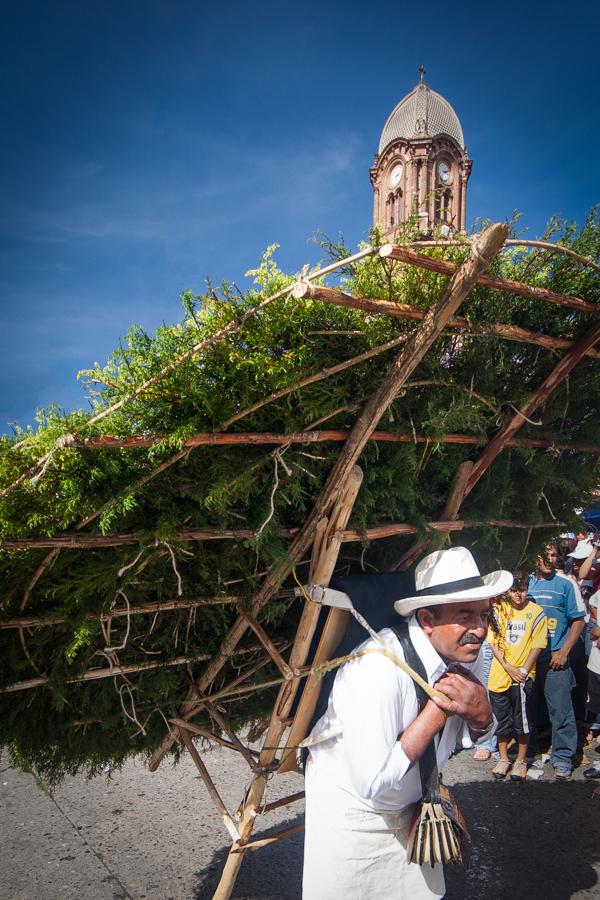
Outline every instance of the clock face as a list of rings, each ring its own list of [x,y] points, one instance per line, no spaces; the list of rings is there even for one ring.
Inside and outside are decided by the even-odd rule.
[[[438,175],[440,179],[443,184],[448,185],[452,183],[452,177],[450,169],[447,163],[441,161],[438,166]]]
[[[401,180],[403,172],[403,168],[402,164],[397,164],[392,170],[389,177],[388,182],[390,187],[394,188],[398,186]]]

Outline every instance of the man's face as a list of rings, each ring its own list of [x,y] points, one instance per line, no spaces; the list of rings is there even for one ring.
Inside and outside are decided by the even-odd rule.
[[[418,618],[423,630],[442,659],[446,662],[472,663],[476,660],[482,643],[487,633],[490,604],[489,600],[466,601],[443,604],[436,608],[437,616],[429,609],[419,610]]]
[[[543,575],[550,575],[555,570],[558,557],[558,552],[556,547],[552,545],[549,545],[545,547],[542,555],[537,557],[537,571]]]

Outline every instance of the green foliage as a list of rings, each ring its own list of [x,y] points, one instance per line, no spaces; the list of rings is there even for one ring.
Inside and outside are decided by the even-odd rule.
[[[223,431],[228,420],[278,391],[292,390],[227,426],[231,432],[294,432],[313,427],[350,428],[360,407],[379,385],[397,351],[387,351],[298,390],[298,382],[399,336],[412,334],[417,324],[404,319],[369,314],[311,299],[277,298],[226,338],[190,355],[195,347],[293,283],[294,278],[278,269],[272,244],[249,274],[255,285],[244,294],[231,284],[182,295],[183,320],[150,334],[133,325],[108,360],[81,373],[96,413],[123,399],[179,356],[190,356],[150,387],[99,422],[89,424],[93,414],[49,408],[40,412],[37,427],[0,440],[0,490],[32,470],[40,458],[51,453],[43,476],[34,485],[27,479],[0,501],[0,538],[50,535],[79,528],[85,533],[135,532],[139,545],[63,551],[50,557],[46,550],[0,551],[0,616],[62,617],[62,623],[24,630],[0,630],[0,685],[47,674],[48,687],[0,695],[0,741],[20,765],[34,768],[51,783],[82,768],[93,774],[106,761],[118,766],[131,752],[150,754],[165,736],[165,718],[176,714],[191,682],[186,666],[155,668],[127,676],[83,683],[72,681],[84,672],[107,665],[106,647],[117,646],[118,663],[131,666],[183,656],[196,659],[194,675],[217,649],[237,615],[231,601],[150,615],[93,620],[89,616],[177,597],[180,577],[184,598],[251,598],[269,568],[285,558],[288,544],[279,531],[301,528],[340,451],[341,443],[293,444],[276,452],[268,445],[199,446],[155,474],[197,432]],[[369,442],[360,458],[365,476],[350,524],[361,532],[381,523],[410,522],[422,532],[440,515],[459,463],[477,457],[482,447],[552,370],[559,356],[537,346],[476,334],[478,326],[497,321],[576,341],[597,319],[561,307],[477,286],[460,308],[475,335],[443,334],[378,425],[390,432],[427,435],[427,443]],[[575,507],[588,503],[599,479],[594,454],[514,447],[501,454],[460,509],[465,521],[508,519],[531,524],[553,521],[576,525]],[[600,376],[595,359],[583,361],[519,434],[561,443],[600,445]],[[426,309],[437,299],[448,278],[373,256],[332,276],[345,292]],[[600,302],[598,273],[563,255],[514,248],[498,256],[491,269],[496,275]],[[473,547],[482,566],[523,564],[553,532],[480,526],[461,533],[459,540]],[[342,546],[340,568],[384,568],[397,560],[413,539],[397,538]],[[260,616],[272,637],[285,646],[292,640],[301,607],[291,598],[292,579]],[[596,258],[600,248],[600,219],[594,210],[582,228],[553,220],[547,235],[586,256]],[[70,434],[89,439],[109,435],[162,436],[153,446],[118,450],[73,448],[60,439]],[[221,701],[235,725],[247,724],[270,707],[272,689]],[[256,638],[248,633],[212,687],[217,691],[257,661]],[[181,542],[180,531],[190,528],[251,529],[255,537],[244,541]],[[427,249],[429,255],[461,263],[469,251],[465,244]],[[349,254],[343,243],[320,237],[324,252],[337,261]],[[440,439],[450,431],[476,435],[480,445],[449,444]],[[252,676],[255,682],[279,677],[270,663]],[[416,236],[414,223],[407,223],[398,238],[409,243]]]

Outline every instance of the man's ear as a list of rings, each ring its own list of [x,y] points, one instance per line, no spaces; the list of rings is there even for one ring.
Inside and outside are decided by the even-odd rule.
[[[435,618],[431,610],[426,608],[421,608],[416,612],[417,620],[422,629],[427,636],[431,635],[435,622]]]

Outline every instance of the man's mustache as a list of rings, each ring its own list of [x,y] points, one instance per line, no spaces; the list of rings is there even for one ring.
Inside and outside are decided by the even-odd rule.
[[[460,638],[459,642],[459,646],[462,646],[470,644],[474,644],[481,645],[483,642],[483,638],[478,637],[477,635],[473,633],[468,632]]]

